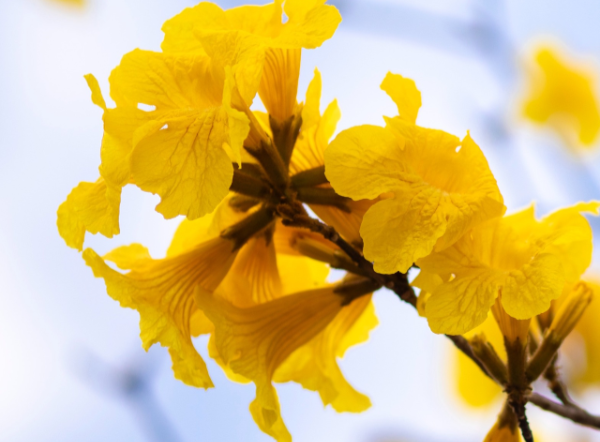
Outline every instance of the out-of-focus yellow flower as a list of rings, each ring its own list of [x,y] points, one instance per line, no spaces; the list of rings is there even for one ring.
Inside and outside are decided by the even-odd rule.
[[[575,327],[573,334],[576,338],[573,339],[567,338],[562,347],[566,350],[561,353],[561,358],[572,359],[574,370],[571,371],[568,380],[575,388],[582,389],[592,386],[596,386],[600,384],[600,324],[598,320],[600,313],[600,301],[598,297],[600,294],[600,286],[595,278],[592,275],[592,279],[585,281],[594,293],[594,296],[585,312]],[[568,295],[562,296],[552,308],[556,311],[565,301]]]
[[[215,4],[204,2],[187,9],[164,24],[165,38],[162,45],[163,51],[178,53],[186,52],[205,53],[218,63],[225,65],[238,64],[235,77],[242,96],[250,101],[257,89],[270,115],[279,122],[285,122],[295,111],[301,52],[302,48],[316,48],[332,36],[341,21],[341,16],[335,7],[328,5],[322,0],[277,0],[273,3],[263,6],[243,6],[224,11]],[[286,23],[281,22],[284,14],[287,18]]]
[[[483,154],[468,134],[462,141],[454,136],[438,130],[422,128],[414,124],[421,102],[420,94],[413,81],[398,75],[388,74],[381,86],[397,104],[400,116],[386,119],[386,128],[366,125],[351,128],[340,133],[325,152],[326,174],[337,193],[355,200],[374,199],[384,195],[385,199],[372,206],[364,216],[360,232],[365,243],[364,252],[366,258],[373,261],[375,270],[380,273],[406,272],[417,259],[426,256],[434,250],[440,251],[453,244],[469,229],[487,220],[501,215],[504,211],[503,199]]]
[[[560,297],[566,284],[576,283],[591,262],[592,244],[592,232],[589,224],[580,212],[591,212],[598,214],[599,202],[579,204],[553,213],[539,221],[535,219],[533,207],[512,215],[490,221],[475,228],[452,246],[418,261],[426,286],[418,281],[414,283],[431,293],[424,308],[430,327],[435,333],[464,334],[484,322],[492,305],[501,294],[500,302],[505,311],[514,319],[528,319],[547,310],[552,300]],[[427,277],[427,273],[434,273],[437,277]]]
[[[569,145],[588,147],[595,143],[600,132],[600,114],[594,74],[590,68],[569,60],[565,54],[561,54],[556,47],[542,47],[535,53],[536,70],[532,69],[530,81],[530,90],[523,109],[525,117],[536,123],[548,124],[562,136]]]
[[[51,0],[58,3],[65,4],[70,6],[81,7],[85,6],[86,2],[86,0]]]

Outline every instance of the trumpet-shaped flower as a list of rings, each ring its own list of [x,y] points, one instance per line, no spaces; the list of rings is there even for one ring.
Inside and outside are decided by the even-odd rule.
[[[354,127],[340,133],[325,152],[326,175],[336,192],[356,200],[384,197],[367,211],[362,222],[360,233],[365,243],[364,252],[366,258],[373,261],[375,270],[380,273],[406,272],[416,260],[426,256],[434,250],[439,251],[450,246],[472,227],[504,213],[503,200],[484,155],[468,134],[463,141],[442,131],[423,128],[414,124],[421,100],[420,95],[413,82],[398,75],[389,74],[381,85],[397,104],[401,116],[386,119],[386,128],[369,125]]]
[[[319,391],[325,403],[331,402],[343,408],[358,407],[355,411],[361,411],[370,405],[367,398],[354,391],[344,380],[335,361],[335,355],[351,341],[341,342],[351,327],[362,314],[369,301],[355,309],[347,310],[358,300],[346,307],[348,300],[332,286],[284,296],[272,301],[247,308],[240,308],[198,287],[196,294],[197,303],[215,326],[215,346],[224,363],[234,372],[254,382],[257,389],[256,398],[250,406],[251,413],[261,429],[279,441],[292,440],[281,418],[279,402],[272,381],[277,370],[291,354],[296,355],[283,368],[279,380],[298,380],[308,388]],[[306,362],[305,357],[315,358],[314,352],[323,351],[323,358]],[[345,313],[334,327],[330,327],[344,309]],[[307,344],[311,347],[307,352],[297,351]],[[340,395],[350,402],[334,402]],[[323,381],[328,381],[329,385],[323,385]],[[324,362],[322,368],[317,365]]]
[[[553,213],[539,221],[535,219],[533,208],[490,221],[475,228],[450,247],[418,261],[426,286],[422,283],[416,283],[431,293],[425,305],[424,313],[433,332],[458,335],[466,333],[485,321],[490,309],[498,297],[504,310],[514,319],[528,319],[547,310],[551,302],[562,294],[565,284],[577,282],[591,262],[592,246],[592,233],[589,224],[580,212],[592,212],[598,214],[599,202],[579,204]]]
[[[341,20],[339,13],[335,7],[324,4],[324,0],[277,0],[273,3],[262,6],[243,6],[224,11],[216,5],[206,1],[187,9],[164,24],[165,38],[162,45],[162,51],[180,53],[205,53],[221,65],[238,65],[235,76],[241,95],[247,101],[251,101],[257,89],[269,113],[277,121],[284,122],[295,113],[301,48],[316,48],[332,36]],[[284,24],[281,19],[284,13],[288,20]]]
[[[600,113],[594,76],[588,68],[570,62],[554,48],[544,47],[536,53],[535,58],[537,69],[532,71],[529,96],[526,100],[524,106],[524,115],[533,122],[543,124],[548,124],[567,140],[569,145],[590,146],[596,141],[600,132]]]
[[[251,406],[252,415],[262,430],[279,440],[286,440],[289,436],[281,417],[276,393],[271,384],[271,380],[278,382],[294,381],[313,391],[318,391],[325,406],[330,404],[338,411],[362,412],[371,405],[369,399],[354,389],[345,379],[337,363],[348,348],[367,339],[369,332],[377,323],[370,297],[366,296],[339,308],[339,314],[327,316],[317,332],[297,330],[292,333],[300,333],[302,340],[283,342],[277,339],[271,350],[277,359],[269,362],[271,371],[267,372],[263,364],[250,372],[244,366],[233,362],[228,345],[231,339],[236,339],[232,329],[222,326],[224,319],[215,320],[214,314],[227,315],[230,308],[252,321],[262,312],[266,312],[264,321],[279,322],[278,310],[271,312],[271,305],[295,296],[299,290],[307,295],[314,292],[332,294],[335,288],[325,283],[326,266],[302,257],[295,248],[294,243],[304,237],[318,237],[312,233],[278,224],[270,241],[270,236],[256,238],[241,249],[228,275],[214,293],[198,289],[197,302],[201,305],[206,302],[208,306],[202,307],[207,320],[217,328],[209,342],[209,353],[222,367],[231,379],[240,382],[254,381],[257,386],[257,397]],[[311,305],[306,296],[289,308],[288,315],[302,314],[304,304]],[[244,341],[238,344],[245,347],[244,354],[254,352],[253,341]],[[339,293],[329,299],[339,304],[343,298]],[[281,319],[281,323],[295,328],[298,324]],[[262,331],[268,334],[259,339],[275,339],[267,329]],[[221,307],[210,308],[214,300]],[[198,221],[184,223],[192,224]]]

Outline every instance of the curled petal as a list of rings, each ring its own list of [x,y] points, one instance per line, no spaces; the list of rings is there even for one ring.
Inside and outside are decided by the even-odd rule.
[[[138,245],[123,247],[112,252],[105,259],[114,259],[119,266],[133,268],[129,273],[123,274],[110,268],[102,258],[89,248],[82,255],[97,277],[102,277],[105,281],[108,294],[124,307],[136,309],[140,315],[140,335],[145,349],[156,343],[168,347],[171,355],[175,377],[192,386],[207,388],[213,387],[204,362],[192,344],[191,318],[197,310],[193,294],[196,284],[213,291],[225,276],[235,257],[233,242],[219,238],[215,238],[200,245],[188,252],[174,257],[156,260],[150,258],[146,250]]]
[[[119,233],[119,213],[121,194],[121,189],[108,186],[104,179],[100,178],[95,183],[83,182],[74,188],[65,201],[60,206],[57,213],[57,225],[60,235],[70,247],[82,250],[86,230],[93,234],[100,233],[109,238]]]

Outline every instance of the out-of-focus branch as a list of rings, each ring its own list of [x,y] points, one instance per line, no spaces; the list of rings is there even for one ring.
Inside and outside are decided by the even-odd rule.
[[[137,360],[132,361],[123,368],[115,368],[100,359],[89,351],[79,352],[76,370],[82,380],[98,391],[104,394],[120,400],[128,406],[139,422],[139,426],[145,434],[148,441],[153,442],[181,442],[180,438],[172,424],[162,410],[151,388],[151,379],[155,371],[156,361],[150,361],[145,353],[143,361]]]
[[[575,405],[565,405],[554,401],[537,393],[531,393],[528,398],[528,402],[532,403],[540,408],[570,420],[576,423],[596,429],[600,429],[600,416],[593,415],[581,408]]]

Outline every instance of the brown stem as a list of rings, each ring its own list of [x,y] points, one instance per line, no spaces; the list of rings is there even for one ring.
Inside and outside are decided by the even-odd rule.
[[[574,405],[566,405],[556,402],[537,393],[532,393],[528,398],[529,402],[543,409],[582,425],[597,429],[600,429],[600,416],[593,415],[579,407]]]
[[[555,357],[550,364],[544,373],[544,378],[548,381],[548,385],[550,389],[554,394],[564,405],[578,407],[573,401],[570,396],[565,385],[562,382],[559,376],[558,371],[556,364],[557,360],[557,357]]]
[[[325,224],[318,220],[310,217],[306,214],[291,213],[280,213],[283,217],[283,223],[290,226],[306,228],[321,235],[338,246],[342,250],[374,281],[383,286],[393,291],[402,300],[416,308],[416,296],[413,289],[409,284],[405,274],[397,273],[390,275],[379,274],[374,271],[372,263],[366,260],[360,252],[342,238],[334,228]],[[444,335],[453,342],[453,344],[476,364],[486,376],[491,377],[488,371],[474,353],[469,343],[463,336],[455,335]]]
[[[402,300],[416,308],[416,297],[412,288],[408,283],[406,276],[398,273],[391,275],[383,275],[375,272],[371,263],[365,259],[361,253],[342,238],[334,228],[310,217],[305,213],[290,213],[280,210],[284,224],[307,229],[320,234],[325,238],[337,245],[343,251],[375,282],[392,290]],[[533,438],[525,412],[525,403],[530,402],[543,409],[571,420],[574,422],[594,428],[600,429],[600,417],[592,415],[586,411],[574,405],[565,405],[555,402],[536,393],[532,393],[526,396],[521,394],[515,405],[511,405],[513,410],[517,408],[516,413],[524,439],[528,442],[532,442]],[[463,336],[445,335],[453,344],[479,367],[484,374],[493,379],[486,368],[474,353],[470,344]]]
[[[527,401],[522,394],[519,393],[515,394],[509,394],[509,402],[514,412],[517,417],[522,436],[525,442],[534,442],[533,436],[526,414],[525,410],[525,406]]]

